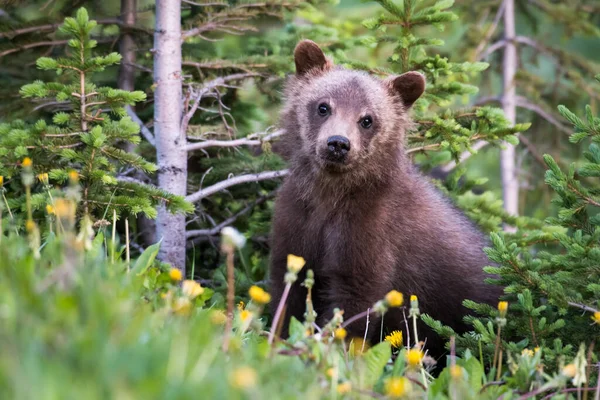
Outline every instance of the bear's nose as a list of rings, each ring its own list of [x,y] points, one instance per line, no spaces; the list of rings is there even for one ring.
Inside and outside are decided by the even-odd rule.
[[[346,155],[350,149],[350,142],[347,138],[342,136],[336,135],[337,136],[332,136],[327,139],[327,144],[330,155],[335,155],[339,157],[342,157]]]

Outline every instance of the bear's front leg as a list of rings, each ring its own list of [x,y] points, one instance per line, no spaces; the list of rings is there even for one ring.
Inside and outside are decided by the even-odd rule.
[[[367,280],[360,280],[351,278],[347,279],[337,279],[332,282],[330,294],[330,309],[327,315],[331,318],[334,308],[338,308],[344,311],[344,321],[348,321],[360,314],[364,314],[363,316],[355,320],[346,327],[348,333],[348,337],[366,337],[372,343],[378,342],[380,338],[381,324],[381,316],[371,312],[367,318],[367,310],[372,311],[376,301],[385,297],[389,289],[387,284],[380,282],[370,282]]]

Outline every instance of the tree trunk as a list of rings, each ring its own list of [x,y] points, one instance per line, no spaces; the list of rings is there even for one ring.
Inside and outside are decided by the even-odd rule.
[[[185,133],[181,131],[182,109],[182,80],[181,71],[182,67],[181,30],[181,0],[156,0],[156,23],[154,39],[154,68],[155,98],[154,129],[156,141],[159,187],[174,194],[186,196],[187,172],[187,158]],[[158,211],[157,226],[157,238],[162,241],[158,258],[169,263],[185,272],[185,216],[180,214],[172,215],[162,206]]]
[[[134,65],[136,60],[136,47],[134,38],[130,30],[125,29],[120,37],[119,50],[122,57],[118,79],[118,87],[124,90],[133,91],[134,89],[135,73]],[[134,26],[136,23],[136,6],[137,0],[121,0],[121,19],[122,23],[128,26]]]
[[[514,80],[517,67],[517,50],[514,41],[515,35],[515,23],[514,0],[504,0],[505,4],[504,13],[504,37],[506,44],[504,49],[503,72],[503,90],[502,103],[504,112],[510,123],[514,125],[516,120],[516,91]],[[505,143],[506,147],[501,153],[501,166],[504,207],[507,212],[514,215],[518,215],[518,207],[519,185],[517,176],[515,156],[515,146]]]
[[[137,48],[134,37],[130,29],[124,28],[120,36],[119,47],[119,51],[122,56],[119,70],[118,81],[118,87],[121,89],[131,91],[135,90],[135,72],[136,52]],[[142,245],[146,247],[156,242],[155,233],[156,227],[154,221],[140,215],[137,219],[137,230],[141,237]],[[128,26],[133,26],[136,24],[137,10],[137,0],[121,0],[121,19],[122,23]],[[131,143],[127,142],[122,145],[124,150],[131,153],[135,151],[135,145]],[[135,176],[139,181],[144,179],[140,176]],[[135,107],[127,105],[126,108],[130,108],[135,109]]]

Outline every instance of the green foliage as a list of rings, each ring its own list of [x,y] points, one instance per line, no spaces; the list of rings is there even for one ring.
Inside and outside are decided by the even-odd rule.
[[[591,115],[591,109],[586,107],[584,120],[565,107],[559,105],[559,110],[573,125],[575,131],[571,141],[577,143],[589,138],[588,151],[584,153],[587,160],[577,165],[573,163],[564,171],[550,155],[543,156],[548,168],[545,181],[556,195],[554,201],[558,210],[555,216],[550,216],[546,220],[520,227],[516,235],[497,232],[491,234],[492,246],[485,251],[494,265],[485,269],[498,277],[494,281],[504,286],[507,299],[511,305],[501,337],[504,348],[513,352],[519,352],[530,345],[545,349],[541,357],[547,369],[553,371],[561,367],[565,358],[574,357],[581,343],[588,345],[600,338],[598,311],[600,307],[600,271],[598,267],[600,260],[600,217],[597,210],[600,205],[600,191],[596,180],[590,179],[598,176],[600,161],[598,146],[599,133],[596,129],[598,118]],[[490,359],[499,333],[495,329],[498,311],[467,300],[464,305],[489,318],[469,318],[475,331],[457,338],[457,346],[475,351],[480,348]],[[440,324],[424,318],[426,323],[448,338],[453,334]],[[596,362],[598,354],[590,354],[592,362]]]
[[[505,118],[501,110],[489,107],[477,107],[465,110],[446,108],[457,98],[478,92],[478,88],[469,83],[471,78],[487,68],[489,64],[478,62],[465,62],[457,63],[437,54],[431,54],[431,47],[444,45],[442,40],[431,38],[429,34],[422,34],[421,27],[430,25],[442,31],[447,23],[455,20],[459,17],[449,9],[454,1],[383,1],[375,0],[385,10],[380,16],[362,22],[368,29],[374,31],[374,35],[363,37],[363,43],[376,51],[392,48],[387,60],[390,66],[389,70],[350,63],[356,66],[371,70],[376,73],[401,73],[416,70],[425,74],[427,82],[425,95],[415,103],[415,120],[418,128],[408,136],[409,153],[425,153],[433,151],[448,152],[457,163],[464,151],[476,152],[471,145],[477,141],[488,141],[497,145],[504,141],[517,143],[515,134],[527,130],[530,124],[518,124],[512,127]],[[435,156],[427,165],[430,167],[445,160]]]
[[[94,20],[89,20],[87,12],[83,7],[74,18],[66,18],[60,30],[69,40],[67,45],[70,49],[65,57],[55,58],[43,57],[38,59],[37,65],[39,69],[55,71],[61,80],[53,82],[36,81],[21,88],[21,97],[59,102],[65,110],[54,114],[52,122],[42,119],[31,125],[16,121],[0,125],[0,174],[11,180],[18,176],[21,160],[26,156],[33,160],[35,174],[47,174],[47,179],[40,179],[40,193],[33,198],[33,210],[37,211],[53,203],[52,194],[55,185],[63,185],[67,182],[70,171],[77,171],[82,187],[82,212],[100,218],[114,210],[118,214],[142,214],[151,218],[156,217],[156,207],[163,203],[172,212],[190,211],[192,207],[180,197],[172,195],[153,186],[120,179],[121,170],[130,168],[147,173],[155,172],[156,166],[138,155],[126,152],[118,147],[124,143],[138,144],[140,127],[127,116],[125,107],[145,100],[146,94],[138,91],[133,92],[95,85],[91,78],[108,67],[119,63],[121,56],[116,53],[101,56],[93,55],[97,42],[89,37],[96,24]],[[6,188],[11,199],[9,206],[17,211],[25,209],[25,197],[19,185],[8,184]]]
[[[252,301],[234,311],[231,334],[226,335],[225,312],[213,306],[213,291],[190,280],[180,285],[170,268],[152,261],[159,245],[151,246],[132,264],[111,256],[113,248],[120,254],[126,249],[108,238],[104,228],[93,231],[87,247],[78,244],[82,235],[68,228],[52,234],[45,240],[39,258],[31,247],[31,236],[22,236],[0,229],[0,303],[4,312],[0,332],[4,350],[0,370],[0,396],[17,400],[33,398],[44,399],[83,397],[87,399],[120,398],[193,398],[199,395],[214,398],[325,399],[387,396],[392,397],[451,399],[496,399],[501,396],[557,394],[581,380],[585,356],[582,348],[560,374],[541,373],[543,355],[551,349],[508,353],[508,367],[501,381],[490,379],[482,363],[469,351],[449,363],[435,379],[426,371],[432,361],[413,348],[391,349],[390,343],[384,342],[370,348],[355,340],[347,344],[333,336],[344,320],[338,312],[321,333],[310,334],[302,324],[293,319],[290,338],[270,346],[262,330],[261,305]],[[227,354],[221,349],[225,339],[229,342]],[[65,222],[74,215],[64,215],[59,218]]]

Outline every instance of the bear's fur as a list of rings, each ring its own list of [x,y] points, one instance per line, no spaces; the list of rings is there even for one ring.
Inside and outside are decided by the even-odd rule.
[[[416,294],[422,311],[461,332],[466,328],[462,320],[468,310],[461,305],[464,298],[491,303],[498,300],[500,288],[485,284],[483,269],[489,262],[482,249],[487,244],[484,235],[423,176],[414,168],[404,149],[404,135],[411,126],[408,110],[424,91],[426,81],[420,73],[412,72],[382,80],[362,72],[347,70],[333,65],[314,42],[304,40],[295,49],[296,74],[287,81],[281,123],[285,131],[279,150],[289,162],[290,174],[285,180],[276,201],[271,243],[272,248],[270,278],[273,308],[277,306],[282,295],[288,253],[304,257],[306,264],[289,294],[282,334],[286,336],[290,316],[303,320],[307,290],[301,286],[307,269],[314,270],[316,283],[312,293],[319,326],[330,318],[335,307],[345,310],[344,319],[367,310],[393,288],[407,295]],[[385,315],[385,331],[402,330],[407,338],[402,310],[392,309]],[[419,340],[427,339],[426,348],[434,355],[441,355],[443,341],[421,324]],[[371,342],[379,341],[380,319],[371,316],[368,335]],[[366,318],[348,325],[349,336],[364,336]],[[333,135],[348,139],[350,149],[344,153],[328,142]],[[367,115],[371,117],[371,127],[362,126]]]

